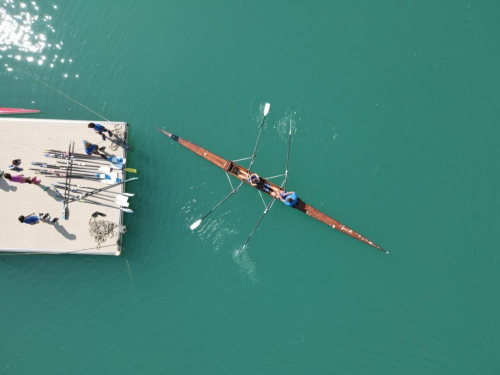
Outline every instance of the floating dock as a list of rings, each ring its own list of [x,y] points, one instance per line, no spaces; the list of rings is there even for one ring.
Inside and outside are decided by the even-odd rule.
[[[128,124],[121,122],[106,122],[91,120],[80,121],[66,120],[0,118],[0,170],[13,175],[22,174],[26,177],[36,177],[42,181],[39,185],[12,182],[0,176],[0,252],[63,254],[120,255],[122,248],[122,234],[119,228],[123,228],[123,213],[120,208],[114,201],[113,197],[125,191],[125,184],[115,186],[103,193],[88,198],[100,204],[85,203],[76,201],[68,204],[67,221],[62,218],[63,203],[51,183],[66,182],[64,177],[49,177],[43,174],[38,174],[29,168],[41,169],[31,162],[67,164],[66,160],[50,158],[43,155],[47,149],[67,151],[70,141],[74,141],[74,153],[84,153],[83,140],[106,147],[105,151],[111,156],[126,158],[126,151],[108,139],[103,141],[101,136],[88,127],[89,122],[100,123],[126,141],[128,136]],[[100,220],[114,224],[115,228],[100,246],[89,232],[91,221]],[[60,218],[55,224],[41,222],[32,226],[18,221],[20,215],[28,216],[32,214],[49,213],[52,218]],[[98,189],[108,186],[101,181],[71,178],[71,183]],[[21,173],[8,169],[14,159],[21,159]],[[111,163],[98,156],[93,156],[90,160],[112,168]],[[126,179],[125,170],[114,170],[120,179]],[[106,215],[93,218],[92,214],[97,211]],[[58,189],[63,195],[65,189]]]

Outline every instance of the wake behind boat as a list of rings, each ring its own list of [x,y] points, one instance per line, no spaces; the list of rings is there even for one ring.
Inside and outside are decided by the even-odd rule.
[[[241,181],[240,185],[235,189],[206,215],[191,226],[191,229],[198,227],[202,220],[217,208],[221,204],[232,195],[236,193],[243,184],[250,184],[249,180],[253,174],[250,170],[254,160],[260,134],[255,148],[249,168],[247,169],[236,163],[225,159],[190,142],[164,130],[158,129],[173,140],[221,168],[227,173],[235,177]],[[380,250],[388,254],[388,252],[360,234],[304,202],[299,198],[297,202],[292,207],[304,213],[329,226]],[[244,250],[250,238],[264,216],[272,206],[274,202],[280,195],[286,191],[286,183],[288,175],[288,156],[285,180],[281,186],[279,186],[261,177],[259,184],[255,186],[251,185],[256,188],[262,193],[266,194],[273,198],[271,202],[267,207],[258,223],[245,243],[242,250]],[[269,109],[269,105],[267,102],[264,112],[264,118],[261,125],[260,132]],[[290,147],[291,130],[290,126],[289,145]]]

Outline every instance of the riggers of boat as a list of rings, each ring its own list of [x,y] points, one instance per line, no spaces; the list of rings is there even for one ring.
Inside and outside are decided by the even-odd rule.
[[[256,151],[265,119],[270,107],[269,103],[266,103],[264,110],[264,116],[260,128],[256,146],[248,169],[232,161],[227,160],[176,135],[161,129],[158,129],[167,136],[178,143],[224,170],[228,174],[235,177],[241,181],[240,185],[218,204],[206,215],[191,226],[191,229],[198,227],[202,220],[217,208],[222,203],[231,196],[235,194],[244,183],[250,184],[249,179],[252,174],[251,169],[256,155]],[[382,251],[388,253],[387,251],[362,235],[304,202],[299,197],[298,202],[291,207],[302,212],[331,227],[354,238]],[[261,181],[257,186],[251,185],[256,188],[261,192],[270,196],[272,200],[267,206],[259,221],[243,246],[242,251],[245,249],[248,242],[262,219],[272,206],[274,202],[286,189],[288,174],[288,166],[290,147],[291,133],[292,129],[290,124],[288,147],[287,163],[284,182],[279,186],[261,177]]]

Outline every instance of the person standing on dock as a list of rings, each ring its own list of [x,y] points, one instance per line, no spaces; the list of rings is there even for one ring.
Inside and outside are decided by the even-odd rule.
[[[83,142],[84,144],[84,150],[87,155],[91,155],[94,154],[99,155],[105,159],[106,159],[106,155],[104,154],[99,153],[105,150],[103,149],[107,148],[104,146],[100,148],[96,145],[91,143],[84,140]]]
[[[88,127],[94,129],[95,132],[102,136],[102,140],[105,140],[106,138],[104,134],[103,133],[107,132],[111,138],[113,135],[113,133],[100,124],[96,124],[91,122],[91,123],[88,124]]]
[[[42,213],[38,215],[35,215],[34,213],[24,217],[26,216],[20,215],[18,219],[21,223],[32,225],[38,224],[40,221],[52,224],[58,221],[58,218],[54,218],[53,220],[50,220],[50,216],[47,212],[45,215]]]
[[[13,176],[9,173],[4,173],[4,178],[10,181],[20,183],[25,183],[32,184],[32,183],[36,184],[40,184],[41,180],[37,180],[36,176],[32,178],[28,177],[24,177],[24,175],[17,175]]]

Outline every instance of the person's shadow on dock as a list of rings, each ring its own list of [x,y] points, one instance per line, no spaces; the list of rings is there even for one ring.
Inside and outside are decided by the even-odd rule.
[[[66,239],[73,240],[77,239],[75,234],[70,234],[63,226],[59,224],[59,221],[56,222],[52,224],[59,233],[63,235]]]
[[[16,186],[9,185],[6,180],[2,177],[0,177],[0,189],[1,189],[7,192],[14,192],[18,189],[17,188]]]
[[[46,193],[55,200],[58,201],[62,200],[64,198],[60,197],[57,197],[58,193],[54,190],[50,188],[46,189],[48,190],[45,190]]]

